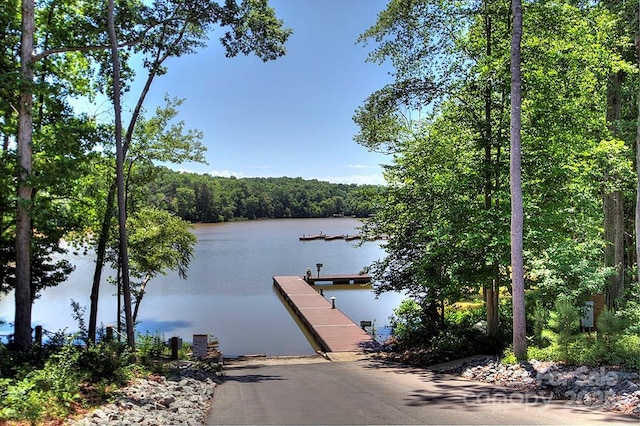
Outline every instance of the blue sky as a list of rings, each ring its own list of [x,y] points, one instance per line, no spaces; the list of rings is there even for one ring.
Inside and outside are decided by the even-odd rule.
[[[208,47],[193,55],[167,61],[168,73],[155,81],[145,107],[147,111],[153,111],[166,94],[185,99],[179,118],[185,121],[187,127],[203,131],[208,165],[189,163],[174,168],[181,170],[225,176],[250,177],[297,177],[347,183],[384,183],[380,164],[390,161],[386,157],[369,151],[352,140],[358,129],[352,119],[355,109],[362,104],[367,96],[392,80],[386,67],[364,61],[372,48],[356,43],[356,38],[375,22],[377,15],[386,5],[386,0],[271,0],[270,4],[284,22],[293,32],[287,44],[287,55],[275,61],[265,63],[253,56],[227,59],[218,41],[223,31],[213,31]],[[131,108],[138,94],[135,88],[128,98],[124,98],[125,108]]]

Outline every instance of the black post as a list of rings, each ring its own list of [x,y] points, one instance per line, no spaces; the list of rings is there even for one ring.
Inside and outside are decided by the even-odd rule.
[[[171,353],[171,360],[177,360],[179,357],[179,340],[181,340],[177,337],[171,337],[170,339]]]

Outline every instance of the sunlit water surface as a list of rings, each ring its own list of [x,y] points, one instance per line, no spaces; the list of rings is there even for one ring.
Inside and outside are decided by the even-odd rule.
[[[354,218],[332,218],[328,219],[288,219],[197,225],[193,231],[199,240],[185,281],[173,273],[158,276],[151,281],[141,305],[137,332],[161,333],[166,339],[177,335],[190,342],[193,334],[209,334],[217,337],[225,356],[263,353],[269,355],[308,355],[316,352],[274,291],[272,276],[280,275],[303,275],[308,267],[317,275],[316,264],[323,263],[321,274],[356,273],[383,256],[382,242],[366,242],[358,247],[358,243],[341,240],[300,242],[298,236],[323,232],[327,234],[354,234],[361,223]],[[78,326],[72,317],[70,305],[72,299],[88,308],[94,262],[92,255],[70,254],[70,261],[77,267],[66,282],[43,293],[33,306],[33,323],[53,332],[62,329],[77,330]],[[358,324],[361,320],[372,321],[379,332],[384,330],[393,309],[399,305],[402,295],[390,292],[376,299],[372,291],[355,286],[349,289],[338,289],[323,285],[325,297],[336,296],[336,306]],[[115,287],[107,283],[106,276],[102,283],[98,321],[104,325],[115,324],[116,314]],[[13,297],[11,293],[0,298],[0,319],[10,323],[14,317]],[[5,324],[0,334],[8,334],[12,329]],[[110,269],[104,275],[114,275]]]

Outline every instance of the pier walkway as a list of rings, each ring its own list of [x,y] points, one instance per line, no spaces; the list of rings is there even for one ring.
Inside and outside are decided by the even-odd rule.
[[[324,282],[334,284],[367,284],[371,282],[371,276],[367,274],[342,274],[338,275],[322,275],[314,277],[307,277],[306,280],[308,284],[314,285],[318,283]]]
[[[367,349],[372,349],[378,346],[377,342],[368,334],[338,309],[332,308],[332,303],[322,296],[301,277],[297,276],[273,276],[274,284],[283,297],[301,321],[307,328],[322,351],[327,352],[361,352]]]

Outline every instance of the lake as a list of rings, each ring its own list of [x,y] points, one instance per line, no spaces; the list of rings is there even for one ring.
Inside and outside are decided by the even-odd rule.
[[[323,232],[327,234],[355,234],[361,222],[353,218],[328,218],[324,219],[283,219],[196,225],[193,231],[198,240],[188,272],[188,280],[182,280],[174,273],[158,276],[150,282],[140,308],[137,332],[162,333],[166,339],[176,335],[190,342],[193,334],[209,334],[218,337],[224,356],[236,356],[245,354],[288,355],[314,355],[315,350],[289,313],[274,289],[272,277],[278,275],[304,275],[308,267],[317,275],[316,263],[323,263],[321,274],[357,273],[384,255],[381,241],[359,243],[340,240],[299,241],[299,236]],[[32,323],[52,332],[67,328],[68,333],[79,328],[73,319],[70,305],[72,298],[88,310],[94,263],[94,258],[89,255],[69,254],[69,259],[77,267],[67,281],[59,286],[44,291],[33,307]],[[336,296],[336,306],[359,325],[360,320],[373,321],[377,330],[385,330],[393,309],[400,304],[403,295],[389,292],[376,299],[371,290],[355,285],[348,288],[327,285],[323,287],[325,297]],[[105,277],[102,284],[98,320],[103,325],[115,324],[116,314],[115,287],[107,282]],[[12,323],[14,314],[13,297],[11,293],[0,298],[0,319]],[[5,324],[0,334],[7,334],[12,330]],[[105,275],[114,275],[110,269]]]

